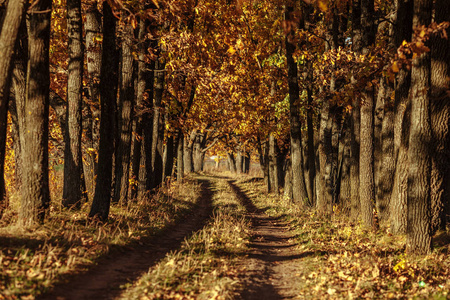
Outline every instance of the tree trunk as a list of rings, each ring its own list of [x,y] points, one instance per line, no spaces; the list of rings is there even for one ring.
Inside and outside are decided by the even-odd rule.
[[[309,178],[308,193],[308,199],[310,199],[311,205],[315,206],[317,201],[315,185],[316,175],[315,157],[314,140],[313,114],[314,113],[312,107],[313,103],[312,94],[312,86],[308,86],[307,93],[308,100],[307,117],[307,173]],[[312,67],[311,63],[308,63],[308,80],[312,80]]]
[[[407,250],[409,253],[424,254],[431,252],[431,220],[430,216],[431,200],[430,194],[431,190],[430,186],[431,172],[431,157],[430,153],[432,138],[430,113],[431,56],[429,52],[424,52],[413,59],[411,74],[411,121],[409,141],[409,164],[407,188],[408,193],[407,202]],[[433,0],[416,0],[414,3],[413,28],[423,25],[428,26],[431,22],[432,4]]]
[[[373,87],[366,87],[362,92],[361,116],[360,131],[360,189],[361,217],[364,224],[367,228],[374,227],[373,209],[374,207],[373,203],[375,199],[374,172],[374,127],[374,118],[373,114],[374,106],[373,96],[374,94]],[[362,54],[369,54],[369,48],[375,41],[375,36],[373,20],[374,8],[374,0],[361,0],[361,23],[363,31],[362,36]]]
[[[235,159],[233,153],[229,152],[227,152],[227,157],[230,171],[234,173],[236,173],[236,164]]]
[[[108,2],[103,2],[103,44],[100,87],[101,109],[100,132],[100,137],[97,180],[94,197],[90,212],[89,217],[97,217],[102,220],[108,219],[111,197],[112,169],[114,146],[114,127],[115,123],[114,118],[116,111],[116,99],[118,79],[118,56],[116,46],[116,19]]]
[[[190,173],[194,172],[193,157],[193,147],[197,132],[196,130],[193,130],[190,135],[185,137],[185,143],[184,152],[185,150],[184,157],[184,168],[186,173]]]
[[[114,201],[119,202],[123,204],[127,202],[128,189],[129,185],[129,173],[132,131],[132,124],[134,105],[134,84],[136,72],[135,71],[135,64],[132,53],[133,41],[133,30],[131,26],[126,26],[123,30],[121,61],[122,69],[120,90],[119,94],[118,115],[118,138],[116,142],[115,169],[115,180]]]
[[[318,194],[316,205],[317,210],[322,214],[326,216],[330,215],[332,213],[333,193],[332,166],[332,122],[330,112],[330,104],[327,98],[325,99],[321,110],[320,119],[320,134],[319,149],[320,175],[319,181],[320,187]]]
[[[79,209],[82,203],[86,201],[85,184],[84,180],[81,141],[82,137],[82,95],[83,81],[84,51],[82,25],[81,4],[81,0],[67,0],[67,20],[68,42],[68,51],[69,55],[68,66],[66,120],[66,126],[64,138],[65,145],[64,158],[64,176],[63,199],[62,203],[64,207]]]
[[[446,215],[450,218],[450,212],[449,208],[450,200],[450,132],[449,128],[450,116],[450,98],[448,93],[448,89],[450,85],[450,40],[439,36],[431,37],[431,100],[431,125],[433,137],[433,145],[434,153],[432,153],[431,192],[432,226],[432,233],[439,229],[445,229],[448,221]],[[435,22],[440,23],[446,21],[450,21],[450,6],[447,0],[438,0],[435,4]],[[447,27],[447,36],[450,36],[450,29]]]
[[[380,152],[377,191],[377,210],[380,222],[381,223],[385,223],[389,221],[390,217],[390,212],[389,210],[390,206],[392,189],[394,180],[395,168],[394,145],[394,118],[393,101],[391,98],[393,91],[385,80],[382,84],[386,85],[386,93],[385,102],[383,108],[383,117],[381,127],[381,148]]]
[[[84,170],[86,186],[89,194],[93,197],[95,190],[95,182],[97,166],[98,142],[99,138],[100,102],[100,76],[102,55],[101,57],[102,46],[100,42],[102,35],[101,13],[97,8],[97,3],[92,3],[87,9],[85,14],[86,20],[84,24],[86,35],[86,63],[88,80],[89,96],[89,100],[86,108],[87,112],[85,141],[87,150],[85,154],[85,161]]]
[[[164,89],[164,85],[165,67],[163,62],[159,60],[156,63],[155,72],[153,106],[153,124],[152,147],[152,175],[151,190],[157,187],[162,183],[163,167],[163,147],[164,133],[162,105],[162,97]]]
[[[410,101],[408,96],[410,84],[410,71],[402,68],[397,75],[396,82],[394,106],[394,157],[396,160],[395,172],[390,203],[391,232],[395,234],[401,234],[406,233],[406,209],[408,156],[410,117]],[[400,46],[404,40],[411,41],[412,30],[413,0],[397,0],[397,6],[396,10],[397,18],[394,35],[394,42],[396,47]]]
[[[184,142],[183,144],[184,136],[181,130],[180,129],[177,138],[178,139],[177,144],[177,181],[182,181],[182,180],[184,176],[184,160],[183,156],[184,152],[183,150]]]
[[[50,83],[49,60],[49,51],[51,16],[52,0],[41,0],[35,5],[30,13],[28,31],[29,42],[28,47],[27,88],[26,101],[24,107],[24,115],[18,117],[24,119],[26,125],[21,130],[24,136],[22,157],[23,167],[23,182],[21,200],[21,208],[19,214],[19,223],[23,226],[32,226],[43,221],[45,213],[49,206],[50,200],[48,170],[48,124]]]
[[[21,0],[22,1],[10,1],[7,6],[5,16],[1,25],[0,42],[1,47],[0,48],[0,218],[4,209],[7,205],[6,198],[6,194],[4,178],[4,163],[6,147],[6,132],[8,103],[10,94],[10,89],[12,69],[12,59],[14,52],[17,38],[23,15],[25,11],[25,1]]]
[[[269,136],[269,172],[271,184],[271,191],[276,192],[274,193],[279,193],[279,186],[280,188],[279,181],[278,159],[279,152],[278,145],[273,133],[272,132]]]
[[[359,176],[360,168],[359,164],[360,148],[360,109],[359,105],[356,100],[353,103],[353,107],[351,113],[351,146],[350,169],[351,207],[350,211],[351,219],[354,221],[358,220],[360,215],[360,196],[359,192],[360,182]]]
[[[351,140],[350,129],[347,124],[346,133],[345,131],[344,133],[342,145],[340,168],[339,174],[340,187],[339,198],[339,202],[343,210],[346,215],[350,216],[351,204],[351,182],[350,171],[351,167],[350,163],[351,157]],[[349,125],[349,118],[347,122]]]
[[[301,121],[300,121],[298,76],[297,65],[293,58],[293,54],[295,50],[295,46],[290,40],[293,36],[294,27],[292,27],[291,31],[287,33],[285,38],[286,52],[286,56],[288,68],[289,101],[290,105],[290,124],[291,146],[292,179],[293,193],[293,201],[299,204],[303,204],[308,197],[305,184],[303,168],[302,155]],[[294,22],[293,19],[293,7],[287,7],[285,13],[286,21]]]

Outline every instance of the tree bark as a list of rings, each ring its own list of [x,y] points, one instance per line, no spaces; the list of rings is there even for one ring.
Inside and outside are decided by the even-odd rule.
[[[89,94],[89,100],[86,106],[86,128],[85,141],[87,150],[85,154],[85,161],[84,170],[86,186],[89,194],[92,199],[95,191],[95,180],[97,172],[97,161],[99,134],[100,107],[100,77],[102,54],[101,56],[102,46],[100,42],[102,35],[101,13],[97,8],[97,3],[92,3],[87,9],[85,14],[86,20],[84,24],[85,28],[86,48],[86,63]]]
[[[380,222],[381,223],[385,223],[389,221],[390,217],[390,212],[389,210],[390,206],[392,189],[394,180],[395,168],[394,145],[394,119],[393,100],[391,97],[393,91],[386,81],[380,83],[386,85],[386,93],[385,102],[383,106],[383,117],[381,127],[381,144],[379,168],[378,172],[377,197],[376,204],[377,202],[377,210]]]
[[[410,101],[408,96],[410,85],[410,71],[402,68],[397,75],[396,82],[394,106],[394,158],[396,159],[395,172],[390,203],[391,232],[395,234],[401,234],[406,233],[406,208],[408,161],[409,136],[410,114]],[[397,0],[396,7],[396,23],[394,35],[394,42],[396,47],[400,46],[404,40],[411,41],[412,30],[413,0]]]
[[[277,142],[272,132],[269,136],[269,172],[271,184],[271,191],[276,192],[274,193],[279,193],[279,186],[280,188],[279,181],[278,158],[279,152]]]
[[[122,67],[118,109],[118,138],[116,142],[115,169],[115,178],[114,201],[123,204],[127,202],[129,182],[129,173],[131,145],[132,131],[132,122],[134,106],[134,84],[136,72],[135,71],[135,64],[132,53],[133,41],[133,30],[131,26],[126,25],[123,29],[121,63]]]
[[[8,103],[9,99],[12,69],[12,59],[20,26],[25,10],[25,1],[21,0],[22,1],[10,1],[7,6],[5,16],[1,25],[0,42],[0,218],[7,205],[6,198],[6,194],[4,178],[4,163],[6,148],[6,135]]]
[[[163,145],[164,135],[162,97],[164,89],[164,85],[165,67],[161,60],[156,61],[155,73],[153,105],[153,124],[152,147],[152,158],[151,162],[152,168],[152,176],[151,189],[158,187],[162,183],[163,167]]]
[[[64,158],[64,176],[63,199],[62,203],[64,207],[79,209],[82,203],[87,200],[83,171],[82,150],[81,144],[82,134],[82,92],[83,84],[84,52],[81,7],[81,0],[67,0],[67,20],[68,42],[68,51],[69,55],[68,66],[66,120],[66,126],[64,138],[65,145]]]
[[[302,155],[301,122],[299,112],[300,106],[297,65],[293,58],[293,54],[295,50],[295,45],[289,40],[292,38],[294,29],[287,33],[285,38],[286,52],[286,56],[288,68],[289,101],[290,105],[290,124],[291,146],[292,179],[293,193],[293,201],[298,204],[302,205],[307,198],[308,197],[304,178]],[[293,6],[286,7],[285,15],[286,21],[293,22]]]
[[[183,156],[184,152],[183,150],[184,142],[183,144],[184,136],[184,135],[182,131],[180,129],[177,138],[177,181],[182,181],[182,180],[184,176],[184,160]]]
[[[108,2],[103,2],[103,44],[101,74],[100,87],[101,109],[100,132],[100,137],[97,180],[94,197],[90,212],[89,217],[96,217],[104,221],[108,219],[111,197],[112,173],[112,168],[114,148],[114,129],[115,123],[114,118],[116,111],[116,99],[118,79],[118,56],[116,46],[116,19]]]
[[[409,253],[424,254],[431,252],[431,218],[430,214],[431,202],[430,192],[431,168],[431,157],[430,153],[432,138],[430,113],[431,56],[429,52],[424,52],[413,59],[411,74],[411,121],[409,141],[409,164],[407,188],[408,193],[407,202],[407,250]],[[414,0],[413,28],[423,25],[428,26],[431,22],[432,0]]]
[[[19,223],[23,226],[33,226],[43,221],[50,202],[48,170],[48,124],[50,83],[49,60],[49,51],[51,16],[52,0],[41,0],[35,5],[30,13],[28,31],[29,42],[28,47],[27,88],[26,101],[24,107],[24,116],[18,116],[24,119],[26,125],[21,130],[24,136],[22,157],[23,167],[23,183],[21,199],[21,208],[19,212]]]
[[[437,36],[433,36],[430,41],[431,47],[431,123],[433,138],[433,143],[431,183],[432,234],[439,229],[445,229],[450,217],[450,133],[449,125],[450,119],[450,97],[448,91],[450,84],[450,40]],[[435,1],[435,22],[440,23],[446,21],[450,21],[450,6],[448,1],[442,0]],[[447,36],[450,36],[450,29],[447,27]]]
[[[374,175],[374,129],[373,127],[374,123],[373,108],[374,110],[373,91],[373,86],[367,87],[362,91],[360,138],[360,191],[361,213],[361,217],[364,224],[367,228],[374,227],[374,223],[373,212],[375,196]],[[375,36],[373,20],[374,8],[374,0],[361,0],[361,23],[363,31],[362,38],[362,55],[370,52],[369,48],[375,41]]]

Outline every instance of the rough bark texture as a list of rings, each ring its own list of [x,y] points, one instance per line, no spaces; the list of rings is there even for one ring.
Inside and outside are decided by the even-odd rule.
[[[27,88],[26,100],[24,108],[24,116],[18,116],[25,120],[25,126],[21,129],[24,136],[22,157],[23,167],[23,183],[21,199],[21,208],[19,212],[19,223],[23,226],[32,226],[42,221],[50,202],[48,170],[48,124],[50,76],[49,67],[49,44],[50,38],[51,0],[42,0],[35,5],[30,13],[28,31],[29,42],[28,47]]]
[[[236,164],[235,159],[233,153],[229,152],[227,152],[227,157],[229,168],[231,172],[236,173]]]
[[[291,36],[294,32],[288,32],[285,39],[286,51],[286,55],[288,70],[289,100],[290,104],[290,124],[291,146],[292,179],[293,193],[293,201],[299,204],[303,204],[308,197],[305,184],[302,159],[302,149],[301,126],[299,111],[299,97],[298,74],[297,65],[293,58],[293,54],[295,50],[295,45],[290,40]],[[285,14],[286,16],[286,21],[293,22],[293,7],[287,7]]]
[[[6,144],[6,134],[7,114],[11,80],[12,65],[12,59],[21,22],[25,9],[25,1],[10,1],[8,4],[1,28],[0,39],[0,218],[4,209],[7,205],[6,200],[6,195],[4,177],[4,164]]]
[[[387,83],[381,83],[386,85],[386,93],[385,102],[383,108],[383,117],[381,127],[381,148],[380,155],[381,155],[379,164],[377,192],[377,210],[380,222],[381,223],[388,222],[390,217],[389,211],[392,188],[394,180],[395,168],[394,145],[394,119],[393,100],[391,97],[393,91]]]
[[[118,108],[118,130],[116,143],[115,168],[114,202],[126,203],[127,199],[129,183],[129,176],[132,130],[132,122],[134,106],[134,98],[135,64],[132,53],[133,41],[133,30],[129,25],[123,29],[122,43],[121,62],[122,69],[121,72],[121,77]]]
[[[183,179],[184,175],[184,160],[183,156],[184,152],[183,150],[184,142],[183,144],[184,136],[181,130],[180,130],[177,137],[178,141],[177,142],[177,181],[181,181]]]
[[[100,137],[97,180],[94,197],[89,216],[92,217],[97,217],[104,221],[108,218],[111,198],[112,172],[112,168],[114,148],[114,117],[116,110],[116,95],[118,79],[118,56],[116,46],[116,19],[112,12],[111,8],[107,2],[103,2],[103,40],[102,61],[100,87],[101,106]]]
[[[330,104],[328,100],[325,100],[322,107],[320,116],[319,147],[320,176],[319,181],[320,188],[318,191],[316,207],[320,213],[326,216],[330,215],[332,211],[333,195],[332,165],[332,122],[330,112]]]
[[[373,92],[372,88],[365,87],[362,94],[360,133],[360,189],[361,217],[364,224],[367,228],[374,226],[373,210],[375,197],[373,154],[374,154],[374,120],[373,111],[374,107]],[[361,0],[361,24],[363,29],[361,54],[368,54],[370,50],[369,47],[375,42],[375,36],[373,20],[374,8],[374,0]]]
[[[394,157],[396,160],[395,172],[390,204],[391,232],[395,234],[401,234],[406,232],[406,209],[408,153],[409,141],[410,107],[410,102],[408,97],[410,84],[410,72],[402,68],[397,75],[396,82],[394,106]],[[397,18],[394,35],[394,43],[397,48],[404,40],[411,41],[412,29],[412,0],[398,0],[396,12]]]
[[[315,156],[314,139],[313,114],[314,114],[312,104],[312,88],[310,85],[307,90],[308,103],[307,116],[307,172],[309,180],[309,183],[307,187],[308,193],[308,198],[311,205],[315,205],[317,200],[316,193],[315,185],[316,175]],[[308,62],[308,80],[312,80],[312,66]]]
[[[102,48],[100,41],[102,36],[101,14],[97,7],[97,3],[92,3],[87,9],[85,14],[86,18],[84,25],[85,29],[86,47],[86,64],[88,80],[89,96],[89,100],[85,109],[87,110],[85,142],[87,150],[84,159],[85,163],[84,168],[86,187],[91,198],[93,197],[95,189],[95,181],[97,165],[98,143],[99,139],[100,101],[100,82],[101,62],[102,58],[101,54]]]
[[[164,133],[162,105],[162,98],[164,87],[165,66],[161,61],[157,61],[156,64],[154,79],[155,77],[154,85],[153,108],[153,124],[152,147],[152,157],[151,161],[152,169],[152,174],[151,189],[158,187],[162,183],[163,167],[163,147]]]
[[[351,199],[351,218],[355,221],[359,219],[360,211],[360,198],[359,189],[360,185],[359,172],[360,168],[359,163],[360,137],[360,108],[356,101],[353,104],[351,115],[351,147],[350,170]]]
[[[431,39],[431,105],[431,125],[433,137],[433,144],[431,181],[431,198],[432,220],[432,233],[439,229],[445,229],[450,213],[450,132],[449,128],[450,118],[450,94],[448,93],[450,86],[450,40],[442,38],[441,36],[436,36]],[[438,0],[435,4],[435,22],[440,23],[446,21],[450,21],[450,6],[448,1],[444,0]],[[450,36],[450,29],[447,27],[447,36]]]
[[[351,164],[350,166],[351,152],[351,137],[349,125],[350,121],[348,116],[344,125],[342,141],[340,152],[339,175],[340,189],[338,202],[346,214],[350,216],[351,202],[351,187],[350,172]]]
[[[279,151],[278,147],[277,142],[273,134],[269,134],[269,170],[270,180],[272,183],[271,187],[273,192],[279,193],[279,187],[280,189],[279,181],[279,177],[278,160]]]
[[[186,173],[190,173],[194,171],[193,158],[193,146],[194,142],[197,132],[198,131],[194,130],[190,133],[190,135],[185,137],[185,143],[184,152],[185,150],[184,157],[184,168]]]
[[[427,52],[419,55],[414,59],[411,72],[411,121],[409,141],[409,164],[407,188],[407,251],[410,253],[423,254],[431,252],[431,221],[430,210],[431,199],[430,194],[431,190],[430,186],[431,172],[431,157],[430,153],[432,144],[431,121],[429,112],[430,104],[431,62],[431,54]],[[432,0],[415,0],[414,7],[413,28],[422,25],[428,26],[431,21]]]
[[[64,138],[65,145],[64,158],[64,171],[63,206],[69,208],[74,208],[79,209],[82,203],[86,201],[85,185],[84,180],[81,143],[82,133],[82,93],[83,83],[84,51],[82,25],[81,4],[81,0],[67,0],[67,20],[68,42],[68,51],[69,55],[68,66],[67,100],[66,113],[66,126]]]
[[[381,150],[382,146],[382,122],[384,114],[384,109],[383,109],[386,99],[387,86],[386,86],[384,77],[382,77],[379,82],[379,86],[376,98],[374,110],[374,149],[373,153],[374,159],[374,176],[375,198],[375,202],[377,213],[379,213],[379,209],[378,188],[380,179],[379,172],[381,165],[381,160],[382,154]]]
[[[357,99],[353,99],[352,104],[351,119],[352,117],[351,126],[351,161],[350,165],[351,189],[351,218],[355,221],[359,219],[360,213],[360,181],[359,177],[360,169],[359,160],[360,154],[360,105]],[[361,1],[352,1],[352,47],[355,52],[360,51],[361,47],[362,32],[361,23]],[[355,84],[356,79],[352,75],[352,83]]]

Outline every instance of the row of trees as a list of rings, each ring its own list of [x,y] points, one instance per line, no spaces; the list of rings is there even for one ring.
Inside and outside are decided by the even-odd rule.
[[[353,220],[361,220],[366,227],[376,227],[380,224],[389,224],[391,232],[408,235],[408,252],[424,253],[430,251],[431,237],[437,230],[445,227],[449,219],[449,157],[449,106],[449,47],[448,32],[450,3],[443,1],[410,0],[382,1],[316,1],[317,7],[313,8],[308,2],[285,4],[285,42],[288,73],[290,110],[290,177],[285,181],[294,189],[284,188],[297,203],[306,202],[316,208],[321,215],[330,216],[337,204],[348,211]],[[266,177],[278,189],[284,157],[269,136],[266,140]],[[312,53],[310,49],[321,49]]]
[[[40,0],[30,5],[25,1],[10,1],[1,8],[1,63],[5,65],[0,74],[0,162],[5,162],[8,106],[15,159],[16,177],[21,187],[20,223],[31,226],[42,221],[50,201],[48,169],[64,152],[64,171],[63,206],[76,209],[93,194],[90,216],[107,219],[111,200],[124,203],[155,189],[169,176],[180,179],[185,172],[201,171],[207,150],[228,158],[231,170],[248,172],[250,153],[258,153],[269,191],[279,191],[282,186],[295,205],[313,205],[322,216],[328,217],[339,208],[368,227],[377,227],[376,217],[394,233],[408,233],[408,250],[419,253],[430,251],[432,232],[445,226],[448,216],[449,154],[448,33],[449,3],[445,0],[359,0],[217,1],[195,0],[149,1],[54,1]],[[2,208],[6,207],[5,186],[2,174],[0,184]]]

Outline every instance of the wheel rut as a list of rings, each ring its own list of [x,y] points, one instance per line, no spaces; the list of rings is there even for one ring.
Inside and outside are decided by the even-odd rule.
[[[244,283],[245,287],[238,299],[255,299],[259,300],[266,299],[294,299],[298,295],[293,283],[298,280],[297,275],[297,268],[300,268],[301,259],[304,255],[300,254],[296,249],[297,244],[292,241],[293,235],[289,231],[287,225],[278,219],[269,216],[262,210],[257,208],[245,192],[241,190],[234,180],[228,180],[228,184],[246,209],[248,218],[251,220],[252,228],[252,234],[249,253],[245,261],[243,262],[245,270],[242,280]]]
[[[83,273],[72,276],[67,283],[63,283],[58,285],[51,291],[37,298],[43,300],[70,300],[93,299],[114,299],[119,297],[125,285],[132,283],[145,273],[168,253],[179,248],[184,240],[203,227],[212,214],[212,196],[211,185],[208,180],[200,180],[201,186],[201,196],[194,211],[183,218],[174,225],[164,230],[156,236],[144,242],[140,245],[132,249],[125,250],[120,253],[115,253],[99,260],[95,266]]]

